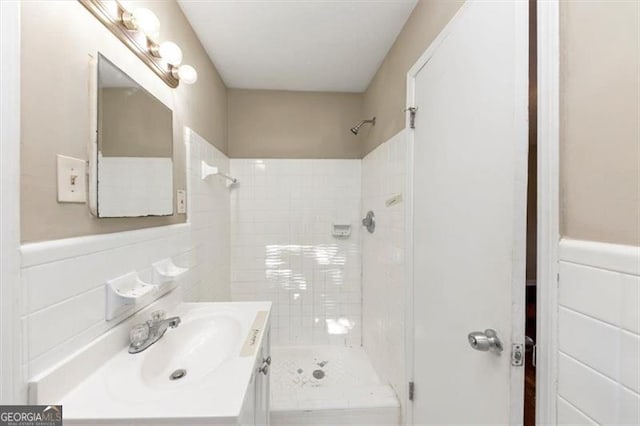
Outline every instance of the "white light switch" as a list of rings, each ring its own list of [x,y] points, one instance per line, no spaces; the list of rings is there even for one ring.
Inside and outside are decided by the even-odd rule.
[[[57,157],[57,178],[58,202],[81,203],[86,203],[86,164],[85,160],[59,155]]]
[[[180,214],[186,214],[186,191],[184,190],[177,190],[177,213]]]

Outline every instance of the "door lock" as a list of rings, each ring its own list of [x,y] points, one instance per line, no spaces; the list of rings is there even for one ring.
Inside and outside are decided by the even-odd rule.
[[[476,350],[481,351],[492,351],[499,354],[503,350],[503,346],[501,341],[498,336],[495,330],[491,329],[487,329],[483,332],[476,331],[468,334],[468,341],[471,347]]]

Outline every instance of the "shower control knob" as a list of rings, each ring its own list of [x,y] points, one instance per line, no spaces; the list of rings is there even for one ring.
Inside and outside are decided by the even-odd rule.
[[[366,228],[369,233],[373,233],[375,230],[376,223],[375,222],[375,215],[373,211],[368,211],[365,218],[362,219],[362,225]]]
[[[269,357],[268,355],[268,357],[263,359],[263,363],[266,363],[267,365],[271,365],[272,360],[270,355]]]
[[[502,343],[494,329],[488,329],[483,332],[478,331],[472,332],[468,334],[468,341],[471,347],[476,350],[485,352],[490,350],[494,352],[498,353],[502,352],[503,348]]]
[[[268,364],[265,362],[258,370],[259,373],[263,373],[266,376],[268,373],[269,368],[269,364]]]

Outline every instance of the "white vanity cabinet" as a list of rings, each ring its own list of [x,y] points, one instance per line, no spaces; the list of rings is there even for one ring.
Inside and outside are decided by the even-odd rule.
[[[240,426],[269,426],[269,379],[271,372],[271,356],[270,333],[267,331],[262,342],[262,346],[258,349],[258,353],[246,394],[240,416]]]
[[[264,343],[261,348],[261,356],[259,356],[257,364],[261,361],[262,365],[257,369],[255,381],[255,390],[256,394],[255,405],[255,425],[260,426],[268,426],[270,419],[270,382],[271,366],[270,343],[270,334],[268,331],[265,336]]]
[[[235,426],[269,426],[270,332],[269,332],[271,302],[177,303],[172,303],[166,310],[182,319],[179,326],[166,332],[161,339],[140,353],[130,354],[127,346],[123,347],[123,340],[130,331],[130,323],[115,327],[104,336],[64,363],[31,381],[29,386],[30,404],[60,404],[64,406],[64,425],[154,426],[160,424]],[[181,369],[187,373],[175,378],[171,375]],[[139,319],[147,318],[141,314]]]
[[[271,364],[270,351],[270,333],[268,331],[265,335],[256,360],[251,378],[244,401],[240,421],[240,426],[268,426],[270,417],[270,385]]]

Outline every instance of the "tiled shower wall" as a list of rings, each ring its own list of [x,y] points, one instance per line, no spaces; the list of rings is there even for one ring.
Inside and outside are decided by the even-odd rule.
[[[231,174],[240,181],[231,192],[231,296],[233,301],[254,300],[268,300],[273,302],[272,341],[275,345],[320,345],[324,344],[361,345],[361,257],[360,246],[361,160],[231,159]],[[351,224],[351,234],[348,238],[332,236],[332,224]]]
[[[401,401],[406,401],[405,362],[404,344],[405,334],[405,302],[406,276],[405,247],[406,179],[408,159],[406,131],[402,131],[367,155],[363,160],[362,169],[363,196],[362,215],[371,210],[376,214],[376,228],[373,235],[365,231],[362,238],[363,254],[363,346],[379,375],[393,386]],[[390,200],[399,196],[403,199],[395,198],[395,204],[387,205]]]

